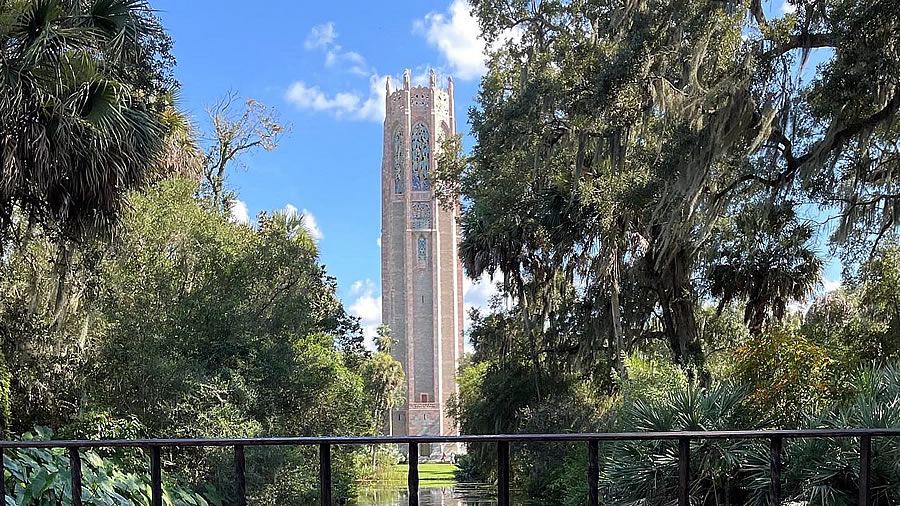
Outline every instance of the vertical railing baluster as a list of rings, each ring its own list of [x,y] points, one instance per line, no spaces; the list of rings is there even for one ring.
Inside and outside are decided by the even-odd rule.
[[[498,453],[498,506],[509,506],[510,502],[509,493],[510,493],[509,478],[509,443],[506,441],[498,441],[497,445]]]
[[[690,506],[690,442],[689,438],[679,438],[679,452],[678,456],[679,470],[678,501],[678,506]]]
[[[151,506],[162,506],[162,499],[161,458],[160,456],[161,450],[159,446],[151,446]]]
[[[237,506],[246,506],[245,462],[244,445],[235,445],[234,450],[235,478],[235,488],[236,502]]]
[[[4,480],[5,473],[4,450],[0,447],[0,506],[6,506],[6,501],[5,478]]]
[[[871,435],[865,435],[860,437],[860,463],[859,486],[859,506],[870,506],[871,502],[870,476],[871,458]]]
[[[418,468],[419,450],[418,443],[411,442],[408,446],[408,490],[409,498],[408,502],[409,506],[418,506],[419,490],[419,475]]]
[[[589,506],[599,506],[599,469],[598,440],[590,440],[588,443],[588,502]]]
[[[332,480],[331,457],[331,449],[329,444],[323,443],[319,445],[320,475],[320,502],[321,506],[332,506]]]
[[[777,506],[781,505],[782,490],[781,483],[782,458],[783,442],[782,437],[773,437],[770,441],[770,468],[771,472],[770,495],[772,503]]]
[[[72,502],[73,506],[82,506],[82,473],[80,453],[79,448],[75,447],[70,447],[69,449],[70,469],[72,493]]]

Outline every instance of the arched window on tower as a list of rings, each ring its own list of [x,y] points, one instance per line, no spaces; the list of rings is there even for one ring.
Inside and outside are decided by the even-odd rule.
[[[417,246],[417,260],[420,262],[425,262],[427,259],[427,239],[421,234],[418,239]]]
[[[411,144],[412,160],[411,175],[412,191],[426,191],[430,189],[430,182],[429,177],[431,156],[430,147],[430,138],[428,129],[423,123],[417,123],[412,130]]]
[[[402,129],[397,128],[393,137],[392,151],[393,153],[393,167],[394,189],[396,194],[402,194],[404,190],[403,165],[404,146]]]

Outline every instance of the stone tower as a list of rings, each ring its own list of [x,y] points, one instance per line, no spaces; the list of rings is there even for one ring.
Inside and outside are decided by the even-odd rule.
[[[443,139],[455,134],[455,126],[452,78],[445,90],[437,86],[434,70],[430,71],[430,86],[410,86],[409,70],[404,72],[402,88],[392,92],[389,78],[387,82],[382,171],[382,274],[383,322],[389,326],[394,342],[392,354],[403,366],[407,381],[406,403],[392,412],[389,427],[394,435],[441,435],[458,433],[453,420],[446,416],[446,402],[457,391],[456,370],[463,353],[463,310],[462,272],[457,253],[459,208],[447,209],[436,201],[430,178],[435,168],[435,155]],[[421,449],[439,455],[439,448]]]

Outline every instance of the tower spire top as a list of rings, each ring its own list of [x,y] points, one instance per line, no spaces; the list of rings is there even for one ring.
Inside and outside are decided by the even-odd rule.
[[[405,69],[403,75],[403,85],[405,89],[409,89],[410,87],[410,73],[409,69]]]
[[[434,69],[432,68],[429,73],[430,85],[431,88],[434,88],[436,85],[436,75]]]

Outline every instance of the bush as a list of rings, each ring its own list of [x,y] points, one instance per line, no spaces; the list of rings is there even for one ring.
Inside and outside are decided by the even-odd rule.
[[[47,506],[72,503],[71,475],[69,458],[67,449],[24,449],[5,451],[3,456],[6,473],[4,477],[7,493],[6,504],[12,506]],[[141,473],[124,471],[118,457],[102,457],[94,450],[81,450],[82,470],[82,492],[83,504],[90,506],[104,506],[125,504],[140,505],[150,505],[150,495],[149,472]],[[221,500],[213,496],[205,497],[171,482],[163,483],[163,504],[170,506],[179,505],[203,506],[221,504]],[[34,434],[25,434],[22,440],[47,440],[53,435],[49,429],[37,427]]]
[[[751,388],[750,401],[754,408],[781,427],[797,427],[803,423],[803,408],[810,412],[821,412],[827,405],[840,397],[845,389],[842,379],[845,373],[843,364],[833,359],[829,350],[813,341],[793,326],[785,325],[763,334],[747,345],[739,347],[736,353],[735,373],[737,381]]]
[[[689,383],[657,396],[649,397],[639,396],[626,402],[622,409],[619,430],[640,432],[694,430],[729,430],[757,427],[752,411],[748,409],[746,390],[731,383],[720,383],[708,388]],[[609,500],[614,504],[652,504],[677,496],[678,445],[677,440],[662,441],[632,441],[615,444],[605,459],[602,481]],[[692,504],[743,504],[749,492],[743,485],[745,471],[754,465],[757,443],[745,440],[708,440],[693,442],[691,448]]]

